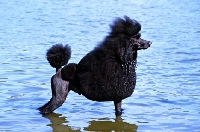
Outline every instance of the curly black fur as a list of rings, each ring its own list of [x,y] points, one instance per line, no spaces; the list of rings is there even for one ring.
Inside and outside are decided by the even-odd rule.
[[[73,79],[74,79],[74,75],[76,70],[76,65],[78,64],[73,63],[69,63],[69,64],[64,66],[61,71],[61,75],[63,80],[69,81]]]
[[[136,34],[141,30],[141,26],[140,23],[139,23],[135,20],[131,20],[129,17],[125,16],[124,15],[125,20],[120,18],[117,18],[111,26],[110,24],[111,30],[111,31],[110,35],[113,36],[118,36],[120,34],[127,35],[125,36],[129,37],[133,35]]]
[[[63,46],[62,44],[55,44],[57,45],[53,45],[50,49],[47,50],[46,57],[52,67],[59,69],[60,68],[66,64],[67,64],[69,59],[70,59],[71,55],[71,48],[67,45]]]

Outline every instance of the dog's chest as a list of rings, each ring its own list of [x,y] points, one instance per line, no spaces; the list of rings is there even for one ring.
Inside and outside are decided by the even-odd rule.
[[[135,73],[136,63],[137,63],[135,59],[134,61],[129,61],[124,64],[122,64],[122,68],[125,74],[128,75],[134,73]]]

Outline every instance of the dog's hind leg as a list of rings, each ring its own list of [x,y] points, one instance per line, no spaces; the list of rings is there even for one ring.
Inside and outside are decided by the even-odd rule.
[[[56,74],[52,76],[51,81],[52,98],[51,98],[49,102],[48,102],[43,106],[39,108],[38,108],[42,114],[46,114],[50,113],[62,105],[66,99],[67,96],[69,91],[69,81],[66,81],[61,78],[61,68]]]
[[[119,101],[114,101],[115,108],[115,112],[116,116],[121,116],[122,112],[121,106],[122,102],[121,100]]]

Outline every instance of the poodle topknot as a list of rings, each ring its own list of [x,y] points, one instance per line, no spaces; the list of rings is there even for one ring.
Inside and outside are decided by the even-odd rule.
[[[127,35],[131,37],[132,35],[136,35],[141,29],[141,24],[135,20],[134,19],[130,19],[128,16],[124,16],[124,19],[120,18],[116,18],[116,19],[112,25],[110,25],[111,31],[110,35],[111,34],[113,36],[121,34]]]

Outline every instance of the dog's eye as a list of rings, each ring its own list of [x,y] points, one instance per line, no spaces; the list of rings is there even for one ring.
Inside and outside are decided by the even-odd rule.
[[[135,38],[138,39],[142,36],[140,35],[142,34],[138,33]]]
[[[134,38],[139,39],[141,36],[141,34],[139,33],[131,37]]]

